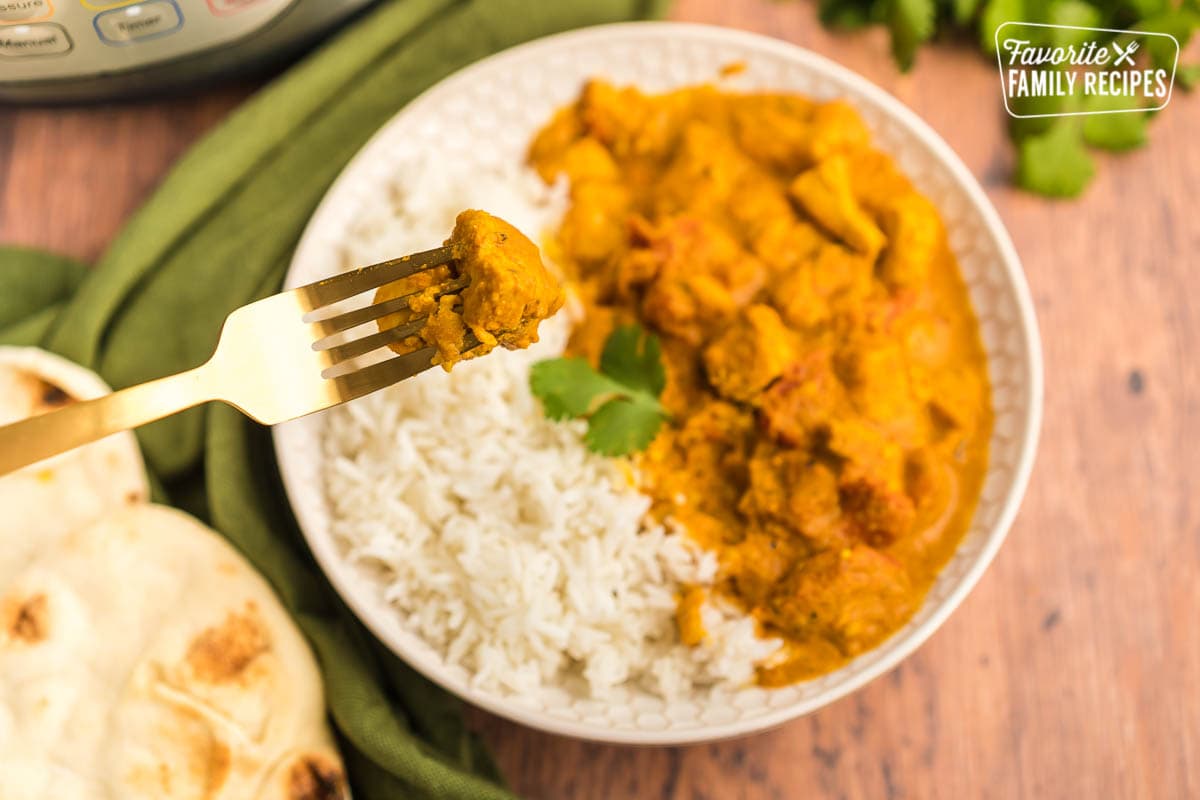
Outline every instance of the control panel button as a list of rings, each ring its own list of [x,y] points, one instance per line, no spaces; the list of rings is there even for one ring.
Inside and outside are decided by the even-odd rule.
[[[207,0],[210,9],[214,14],[223,15],[231,14],[262,2],[262,0]]]
[[[34,21],[50,17],[54,11],[50,0],[0,0],[0,23]]]
[[[61,26],[50,23],[38,23],[34,24],[23,24],[0,27],[0,57],[26,57],[60,55],[71,51],[72,44],[67,32]]]
[[[130,0],[80,0],[82,6],[87,9],[92,10],[102,10],[111,9],[120,6],[129,4]]]
[[[183,24],[182,16],[177,6],[169,0],[152,0],[141,3],[105,12],[97,16],[94,21],[97,32],[106,43],[116,45],[123,45],[146,39],[162,36],[179,29]]]

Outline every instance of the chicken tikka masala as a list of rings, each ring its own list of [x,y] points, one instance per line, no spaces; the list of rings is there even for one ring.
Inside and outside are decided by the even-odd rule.
[[[386,285],[377,292],[376,304],[410,295],[406,311],[380,318],[379,329],[388,330],[420,317],[426,321],[415,334],[390,346],[394,351],[403,355],[428,346],[435,349],[434,363],[449,371],[457,362],[487,354],[497,346],[522,350],[538,340],[537,325],[557,312],[565,300],[560,285],[544,266],[537,246],[509,222],[483,211],[469,209],[458,214],[452,235],[443,243],[452,251],[452,262]]]
[[[782,94],[731,94],[706,86],[656,96],[594,80],[540,132],[531,146],[530,161],[546,181],[569,180],[570,206],[555,239],[558,259],[575,282],[586,311],[569,347],[594,363],[615,325],[638,321],[661,337],[668,382],[661,401],[672,418],[636,462],[640,488],[654,499],[654,512],[718,554],[721,570],[715,591],[755,617],[763,634],[785,640],[784,655],[759,668],[759,683],[772,687],[820,675],[884,640],[912,615],[967,528],[984,476],[992,418],[986,363],[976,320],[938,213],[885,154],[871,147],[867,129],[851,105]],[[680,639],[694,645],[706,637],[700,610],[706,590],[694,586],[679,598]]]

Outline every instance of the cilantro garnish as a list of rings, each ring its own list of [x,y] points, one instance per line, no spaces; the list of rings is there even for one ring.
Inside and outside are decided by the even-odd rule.
[[[1016,181],[1021,187],[1045,195],[1055,197],[1075,197],[1082,191],[1091,179],[1094,172],[1093,162],[1083,145],[1082,126],[1079,117],[1063,117],[1043,133],[1026,137],[1019,143]]]
[[[531,390],[542,402],[546,415],[552,419],[586,418],[589,426],[584,442],[592,451],[609,456],[623,456],[642,450],[653,440],[667,415],[659,400],[666,381],[659,340],[636,324],[616,328],[605,342],[598,372],[585,359],[574,357],[557,358],[534,363],[530,376]]]
[[[934,0],[891,0],[887,4],[887,21],[892,33],[892,53],[901,69],[907,70],[913,65],[918,47],[933,35],[935,28],[936,9]]]
[[[1149,116],[1147,112],[1122,112],[1118,113],[1092,114],[1083,117],[1082,135],[1085,141],[1092,146],[1115,151],[1127,150],[1139,147],[1146,142],[1146,129]],[[1088,99],[1085,108],[1090,111],[1104,111],[1122,108],[1118,98],[1098,96]]]

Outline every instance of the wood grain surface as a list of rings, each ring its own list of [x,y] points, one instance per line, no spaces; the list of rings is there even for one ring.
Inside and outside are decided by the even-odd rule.
[[[1096,181],[1079,201],[1054,202],[1015,191],[1007,183],[1013,159],[993,64],[964,46],[945,44],[922,52],[915,71],[901,77],[892,66],[883,33],[835,36],[819,28],[810,3],[679,0],[672,16],[763,32],[823,53],[878,82],[916,110],[950,143],[984,185],[1012,234],[1032,286],[1046,357],[1046,414],[1038,461],[1023,509],[1000,555],[966,602],[925,646],[890,674],[832,706],[766,734],[718,744],[676,749],[634,749],[593,745],[541,734],[479,712],[472,715],[517,790],[531,798],[634,798],[716,800],[731,798],[1200,798],[1200,363],[1200,300],[1191,292],[1200,249],[1200,100],[1180,93],[1152,125],[1150,147],[1117,157],[1101,157]],[[0,108],[0,239],[93,259],[182,151],[253,89],[246,85],[222,87],[177,100],[73,109]]]

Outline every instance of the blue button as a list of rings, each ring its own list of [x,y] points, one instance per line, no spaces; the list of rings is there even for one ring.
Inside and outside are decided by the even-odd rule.
[[[173,0],[152,0],[104,12],[94,17],[94,25],[99,36],[108,45],[127,45],[142,41],[161,37],[179,30],[183,24],[183,18],[179,8]]]

